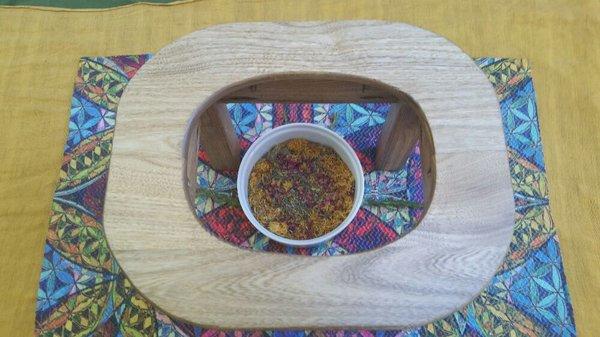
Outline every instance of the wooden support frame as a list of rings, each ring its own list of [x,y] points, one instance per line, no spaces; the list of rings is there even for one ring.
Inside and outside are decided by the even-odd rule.
[[[411,151],[421,136],[422,121],[418,117],[423,114],[418,106],[409,96],[390,92],[384,88],[356,81],[344,80],[341,76],[325,75],[318,78],[310,79],[305,78],[295,79],[291,76],[276,80],[247,85],[229,94],[207,109],[199,118],[199,143],[206,152],[210,163],[217,170],[238,168],[240,161],[240,150],[235,132],[231,125],[226,107],[227,103],[241,102],[248,103],[289,103],[293,102],[322,103],[389,103],[391,106],[385,126],[377,146],[376,168],[380,170],[398,170],[404,165]],[[197,146],[196,142],[190,145]]]
[[[208,159],[213,167],[218,170],[228,170],[237,169],[240,163],[241,149],[225,103],[216,103],[200,115],[198,126],[198,133],[199,143],[207,154]],[[190,144],[195,145],[198,149],[198,144]],[[190,162],[195,163],[192,159]]]
[[[375,165],[378,170],[382,170],[391,171],[400,169],[405,163],[412,150],[421,137],[421,128],[418,115],[414,111],[419,108],[413,103],[404,100],[404,102],[392,104],[376,149],[376,161]]]
[[[221,102],[261,102],[278,103],[295,102],[318,103],[371,103],[375,102],[390,103],[397,102],[397,98],[389,92],[378,87],[364,83],[342,80],[337,75],[323,75],[318,78],[308,79],[294,79],[292,75],[287,79],[281,79],[277,81],[271,81],[258,84],[248,85],[232,93],[221,99]]]

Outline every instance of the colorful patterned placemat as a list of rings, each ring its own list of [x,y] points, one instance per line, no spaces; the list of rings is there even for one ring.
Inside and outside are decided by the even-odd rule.
[[[447,317],[423,326],[403,331],[347,330],[222,330],[202,327],[179,321],[151,305],[130,283],[110,253],[102,227],[102,211],[116,110],[123,89],[150,55],[81,58],[72,101],[68,136],[60,178],[54,197],[37,298],[36,321],[36,336],[237,336],[383,336],[574,336],[576,332],[557,238],[549,209],[547,188],[532,78],[526,60],[482,58],[475,60],[494,85],[501,104],[516,207],[516,220],[513,239],[504,262],[486,289],[468,305]],[[235,114],[243,105],[229,106],[235,125],[242,128],[244,124]],[[353,112],[349,119],[360,125],[354,113],[359,109],[339,104],[335,109]],[[236,244],[262,249],[250,235]],[[310,110],[313,117],[318,114],[319,106],[306,105],[296,111]],[[199,207],[202,215],[218,210],[219,205],[208,205],[210,209]],[[201,178],[212,184],[218,181],[215,172]],[[373,105],[366,110],[368,115],[373,116],[369,111],[383,112]],[[404,189],[403,197],[416,198]],[[249,129],[238,131],[242,139]],[[395,186],[409,186],[405,180]],[[245,107],[259,111],[265,107]],[[225,228],[223,233],[232,233],[232,229]],[[236,222],[219,222],[232,226]],[[256,129],[256,113],[252,126]],[[281,107],[271,106],[271,112]],[[418,170],[410,174],[418,177]],[[201,162],[198,170],[203,174]],[[382,221],[387,227],[392,224]],[[411,173],[405,169],[400,172]]]

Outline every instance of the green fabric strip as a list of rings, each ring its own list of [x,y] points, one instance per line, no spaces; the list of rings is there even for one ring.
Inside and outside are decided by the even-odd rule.
[[[32,6],[49,7],[75,9],[99,9],[117,7],[137,3],[148,3],[163,4],[178,1],[176,0],[0,0],[0,6]]]

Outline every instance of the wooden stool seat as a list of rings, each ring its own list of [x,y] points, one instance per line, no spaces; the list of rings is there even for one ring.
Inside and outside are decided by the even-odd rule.
[[[160,50],[130,81],[119,103],[105,206],[104,225],[111,249],[133,284],[152,302],[176,317],[205,325],[232,328],[313,328],[336,327],[396,328],[420,325],[444,316],[464,306],[486,286],[500,264],[510,243],[515,213],[500,111],[492,86],[467,54],[441,36],[406,24],[371,21],[297,23],[244,23],[215,26],[189,34]],[[379,101],[392,103],[395,110],[387,122],[376,156],[381,169],[397,167],[411,142],[421,141],[426,179],[426,215],[412,232],[391,244],[372,251],[335,257],[314,257],[250,251],[220,241],[204,229],[191,210],[195,185],[195,150],[197,142],[221,141],[224,156],[218,160],[224,165],[236,165],[236,145],[224,139],[232,131],[222,127],[222,103],[236,101],[288,101],[293,91],[295,101]]]

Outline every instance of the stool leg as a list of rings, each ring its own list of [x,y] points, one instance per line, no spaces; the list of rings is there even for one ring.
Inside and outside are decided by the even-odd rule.
[[[421,128],[420,143],[421,169],[423,174],[424,190],[425,210],[428,208],[432,200],[435,187],[436,176],[435,167],[435,151],[432,134],[429,128]]]
[[[408,102],[392,103],[377,146],[376,155],[376,169],[390,171],[397,170],[402,168],[415,145],[421,136],[421,130],[418,118],[413,109],[409,109]]]
[[[189,191],[188,196],[196,196],[197,191],[198,187],[197,175],[198,159],[198,134],[199,128],[197,124],[188,130],[188,134],[186,136],[189,141],[188,147],[184,153],[186,157],[186,178],[187,178],[185,182]]]
[[[217,170],[233,170],[238,168],[240,163],[241,150],[237,136],[235,132],[225,103],[216,103],[199,116],[199,122],[198,139],[199,143],[206,152],[210,165]]]

